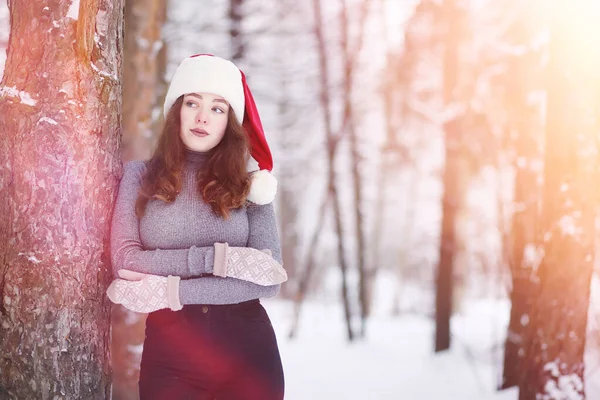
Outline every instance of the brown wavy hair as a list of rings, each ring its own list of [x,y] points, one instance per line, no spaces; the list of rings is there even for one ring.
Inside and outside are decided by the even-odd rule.
[[[196,179],[198,193],[211,207],[214,212],[224,218],[228,218],[231,210],[239,208],[245,204],[250,188],[250,179],[246,167],[249,156],[249,143],[242,126],[237,121],[233,109],[229,108],[228,121],[224,136],[219,144],[208,152],[208,158],[206,164],[197,172]],[[182,190],[183,169],[186,157],[186,148],[180,136],[180,112],[184,96],[180,96],[167,114],[164,126],[153,155],[146,163],[146,168],[136,202],[136,215],[140,218],[144,215],[147,204],[150,199],[158,199],[171,204]]]

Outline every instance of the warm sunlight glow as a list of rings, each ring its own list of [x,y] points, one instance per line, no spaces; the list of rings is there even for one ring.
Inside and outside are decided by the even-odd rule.
[[[600,2],[596,0],[576,0],[574,1],[555,1],[551,21],[554,38],[562,43],[564,49],[569,55],[569,61],[583,63],[582,68],[595,65],[600,59],[600,47],[597,40],[600,36]]]

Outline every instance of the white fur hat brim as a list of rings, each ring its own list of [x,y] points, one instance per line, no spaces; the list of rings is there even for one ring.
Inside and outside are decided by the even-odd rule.
[[[245,109],[245,99],[241,72],[231,61],[215,56],[193,56],[183,60],[176,70],[166,94],[163,111],[165,118],[177,99],[181,96],[190,93],[211,93],[223,97],[234,111],[236,118],[241,125],[243,121]]]

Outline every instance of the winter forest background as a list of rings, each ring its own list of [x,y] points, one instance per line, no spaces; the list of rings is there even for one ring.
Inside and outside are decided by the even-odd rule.
[[[162,99],[170,76],[182,58],[199,52],[233,59],[248,76],[274,156],[279,192],[276,204],[285,265],[290,278],[277,298],[264,301],[278,335],[286,376],[286,399],[450,399],[511,400],[600,398],[600,315],[598,295],[598,147],[600,136],[600,4],[593,0],[91,0],[0,1],[0,301],[0,399],[134,399],[146,317],[109,304],[104,292],[111,278],[106,255],[109,219],[124,161],[150,157],[161,122]]]

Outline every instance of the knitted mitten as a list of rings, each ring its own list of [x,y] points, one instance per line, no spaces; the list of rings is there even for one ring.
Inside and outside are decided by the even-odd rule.
[[[282,283],[287,280],[287,274],[282,265],[272,258],[271,253],[268,249],[262,251],[247,247],[231,247],[226,243],[214,243],[215,251],[213,275],[224,277],[231,277],[252,282],[259,285],[268,286]]]
[[[183,308],[179,299],[179,284],[180,278],[176,276],[172,276],[164,277],[144,274],[146,276],[139,280],[135,281],[120,279],[114,280],[107,289],[107,295],[111,301],[117,304],[121,304],[126,308],[133,311],[143,313],[149,313],[158,310],[168,308],[174,311],[179,310]]]

